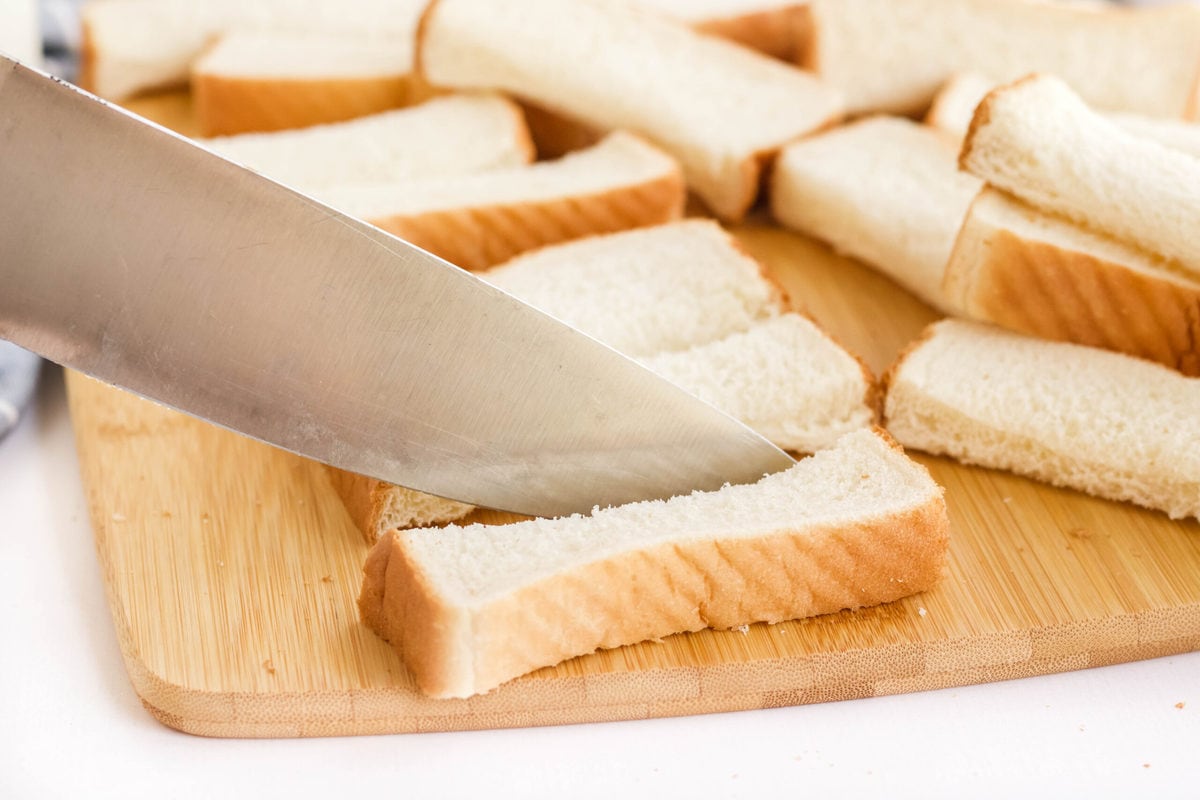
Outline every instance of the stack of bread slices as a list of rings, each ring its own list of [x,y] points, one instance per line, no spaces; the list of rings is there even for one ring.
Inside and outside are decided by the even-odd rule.
[[[887,602],[934,587],[946,561],[949,522],[942,490],[902,445],[1186,517],[1200,517],[1200,243],[1200,125],[1200,8],[1184,4],[1143,10],[1028,0],[368,0],[348,6],[330,1],[93,0],[84,12],[84,83],[109,99],[189,82],[206,147],[426,248],[608,344],[737,418],[801,458],[791,469],[750,484],[563,519],[464,525],[470,506],[331,469],[330,479],[371,546],[360,602],[364,621],[394,644],[422,689],[436,697],[469,696],[571,656],[682,631],[772,622]],[[949,318],[930,326],[879,380],[786,295],[727,229],[759,206],[778,222],[868,264]]]

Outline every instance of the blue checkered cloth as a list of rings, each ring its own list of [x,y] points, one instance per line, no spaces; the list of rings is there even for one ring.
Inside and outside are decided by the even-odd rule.
[[[15,427],[24,409],[33,394],[40,365],[40,359],[35,355],[8,342],[0,341],[0,439]]]

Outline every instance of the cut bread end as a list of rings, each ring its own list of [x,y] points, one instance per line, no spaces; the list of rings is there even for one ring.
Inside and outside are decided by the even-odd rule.
[[[706,627],[729,628],[756,622],[775,622],[888,602],[928,589],[940,578],[946,555],[949,524],[941,488],[881,432],[861,431],[844,436],[835,446],[755,484],[602,510],[592,516],[532,521],[493,527],[477,526],[395,532],[377,543],[367,561],[360,605],[363,620],[396,648],[422,691],[435,697],[464,697],[485,692],[536,668],[589,652]]]

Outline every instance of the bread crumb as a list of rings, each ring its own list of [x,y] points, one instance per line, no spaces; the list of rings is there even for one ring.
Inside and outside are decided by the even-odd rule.
[[[276,672],[272,659],[269,658],[262,662],[262,666],[270,675],[274,675]]]
[[[734,629],[740,632],[744,635],[748,635],[749,631],[749,625],[743,624]]]
[[[1092,534],[1087,528],[1077,528],[1069,531],[1069,536],[1079,539],[1090,539]]]
[[[321,578],[321,582],[326,583],[331,583],[332,579],[331,575],[326,575]]]
[[[111,517],[113,522],[124,522],[128,518],[123,514],[114,512]]]
[[[1147,769],[1150,768],[1151,764],[1147,762],[1142,764],[1142,767]]]
[[[919,616],[924,617],[928,614],[927,609],[924,607],[918,607],[918,612]]]
[[[1185,702],[1181,701],[1176,703],[1174,707],[1181,710],[1185,707]]]
[[[1002,502],[1006,503],[1011,503],[1014,499],[1010,496],[1006,496],[1002,498]]]

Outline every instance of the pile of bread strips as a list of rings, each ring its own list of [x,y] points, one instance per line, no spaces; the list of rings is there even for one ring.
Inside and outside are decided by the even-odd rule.
[[[329,0],[277,1],[95,0],[85,8],[85,83],[109,99],[189,82],[207,147],[427,248],[618,349],[806,458],[761,482],[553,520],[458,526],[471,507],[331,469],[333,483],[371,547],[360,602],[363,620],[395,646],[422,690],[436,697],[466,697],[575,655],[690,630],[786,620],[887,602],[933,587],[946,561],[949,524],[942,490],[901,445],[1160,510],[1175,518],[1200,515],[1200,248],[1188,234],[1200,223],[1200,127],[1191,122],[1200,89],[1200,6],[1181,5],[1142,10],[1030,0],[367,0],[347,6]],[[689,195],[720,222],[737,223],[761,200],[775,220],[870,265],[949,317],[925,330],[880,381],[797,307],[716,220],[682,218]]]

